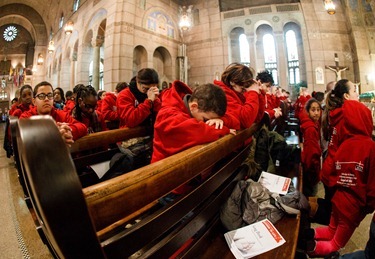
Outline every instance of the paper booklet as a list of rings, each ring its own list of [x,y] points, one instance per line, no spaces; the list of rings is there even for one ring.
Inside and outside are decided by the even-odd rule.
[[[258,255],[266,252],[280,246],[285,243],[285,240],[274,226],[267,218],[263,220],[255,223],[226,233],[224,235],[227,242],[233,255],[238,259],[251,258]]]
[[[272,192],[284,195],[287,194],[291,182],[291,178],[289,178],[273,174],[266,172],[263,171],[260,177],[259,178],[258,182],[262,184],[262,186],[266,187],[270,192]]]

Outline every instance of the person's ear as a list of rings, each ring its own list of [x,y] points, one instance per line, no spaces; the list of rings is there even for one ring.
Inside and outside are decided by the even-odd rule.
[[[37,105],[35,104],[36,98],[32,98],[32,103],[35,107]]]
[[[192,113],[194,110],[194,112],[198,110],[198,103],[195,101],[191,101],[193,102],[189,102],[189,108]]]
[[[350,97],[348,93],[344,93],[344,95],[343,96],[345,100],[349,100],[349,96]]]

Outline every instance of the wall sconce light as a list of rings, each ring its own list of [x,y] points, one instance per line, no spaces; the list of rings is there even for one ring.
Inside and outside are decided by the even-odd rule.
[[[39,54],[38,57],[37,61],[37,65],[43,65],[44,61],[43,55],[41,54]]]
[[[192,25],[192,21],[191,16],[192,6],[189,6],[187,10],[185,5],[184,7],[180,7],[180,17],[179,26],[182,31],[187,31]]]
[[[51,40],[49,43],[48,48],[48,53],[53,53],[55,49],[54,44],[55,43]]]
[[[68,35],[69,35],[73,32],[74,24],[72,21],[68,21],[64,28],[65,34]]]
[[[335,5],[333,1],[334,0],[324,0],[324,6],[328,14],[332,15],[336,13],[335,9]]]

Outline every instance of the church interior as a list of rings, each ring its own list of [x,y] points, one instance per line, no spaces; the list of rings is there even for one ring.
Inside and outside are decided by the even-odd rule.
[[[308,91],[325,91],[327,83],[343,78],[349,79],[357,86],[360,94],[375,92],[375,0],[259,0],[255,1],[237,0],[67,0],[22,0],[2,0],[0,4],[0,114],[6,114],[10,107],[11,100],[18,95],[20,87],[25,84],[35,85],[42,81],[48,81],[55,87],[60,87],[66,92],[78,84],[91,85],[97,90],[114,91],[118,82],[129,82],[141,68],[153,68],[159,73],[160,88],[178,79],[193,88],[219,79],[222,73],[229,64],[236,62],[249,66],[255,73],[266,70],[270,71],[276,85],[290,92],[292,101],[298,97],[298,87],[307,87]],[[0,258],[53,258],[40,239],[24,202],[13,163],[1,149],[0,176],[0,195],[2,231],[0,239]],[[368,239],[369,225],[372,217],[366,217],[345,248],[346,253],[364,248]],[[1,137],[5,134],[2,128]]]

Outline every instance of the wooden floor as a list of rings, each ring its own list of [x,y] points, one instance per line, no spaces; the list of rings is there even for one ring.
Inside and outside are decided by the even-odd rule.
[[[52,258],[47,248],[41,241],[34,227],[33,222],[23,198],[23,194],[17,178],[17,174],[13,160],[6,157],[5,152],[1,146],[0,153],[0,206],[1,210],[0,217],[1,226],[0,235],[0,259],[17,258],[36,258],[41,259],[48,258]],[[356,231],[347,245],[342,251],[342,254],[364,248],[368,239],[369,227],[372,216],[369,214]],[[3,143],[5,123],[0,123],[0,141],[2,146]],[[323,196],[322,187],[321,185],[319,195]]]

